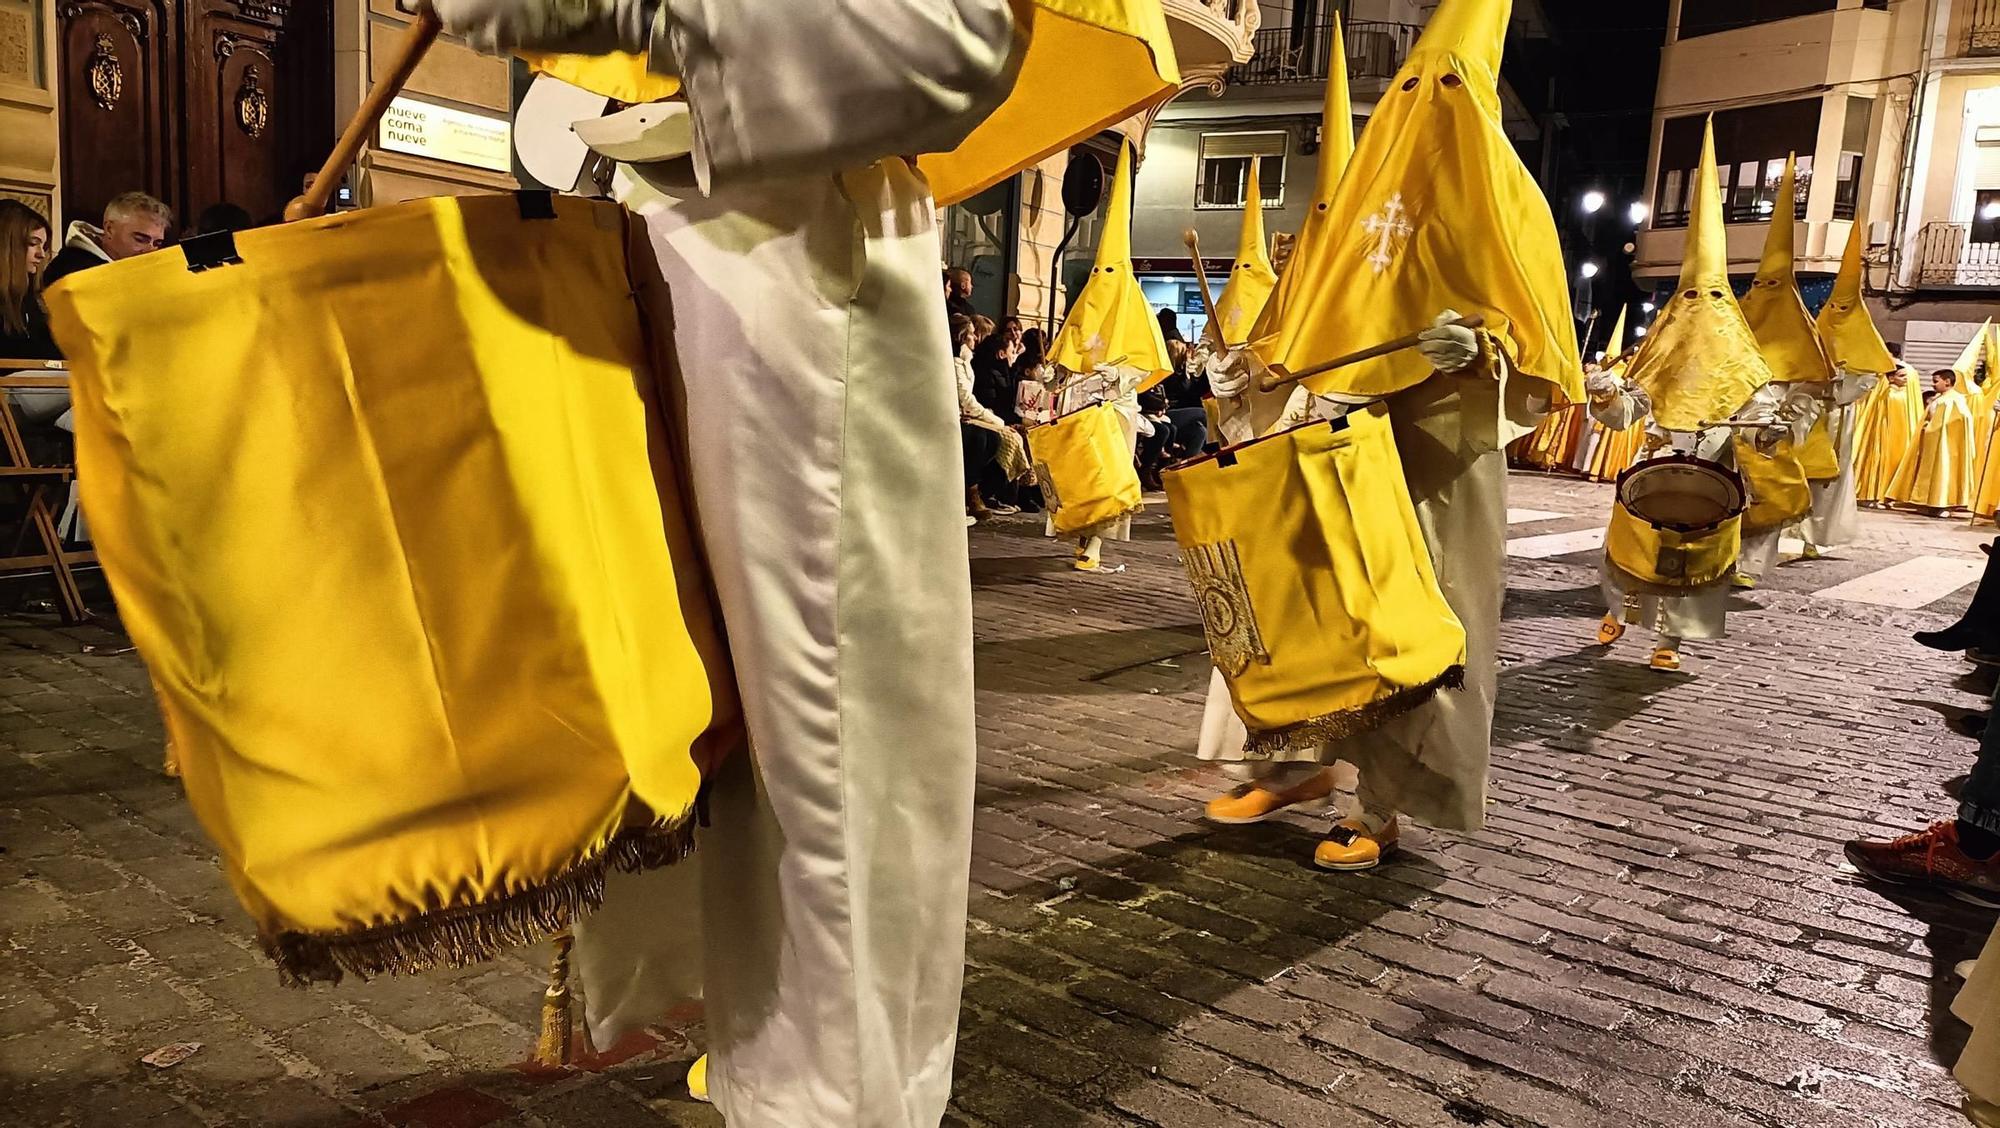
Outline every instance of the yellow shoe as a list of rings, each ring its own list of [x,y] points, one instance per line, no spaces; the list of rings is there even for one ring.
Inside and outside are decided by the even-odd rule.
[[[1380,831],[1370,831],[1366,822],[1360,818],[1343,820],[1333,828],[1317,847],[1314,854],[1314,865],[1322,869],[1345,872],[1362,871],[1377,867],[1386,855],[1396,849],[1399,838],[1399,823],[1392,816]]]
[[[1809,542],[1807,542],[1804,547],[1800,559],[1805,560],[1816,560],[1821,559],[1821,552],[1817,547]]]
[[[1736,573],[1732,579],[1732,586],[1738,589],[1748,590],[1756,588],[1758,582],[1756,578],[1742,573]]]
[[[1596,637],[1598,645],[1610,645],[1622,638],[1627,628],[1614,614],[1608,614],[1601,623]]]
[[[708,1057],[705,1053],[693,1063],[688,1072],[686,1082],[689,1094],[693,1099],[706,1103],[710,1101],[707,1080]]]
[[[1661,648],[1655,650],[1649,664],[1651,669],[1664,672],[1678,672],[1682,667],[1681,658],[1676,650]]]
[[[1212,800],[1206,805],[1204,814],[1207,820],[1221,825],[1245,825],[1259,823],[1289,808],[1314,809],[1323,805],[1334,789],[1334,778],[1332,770],[1324,770],[1286,791],[1273,791],[1254,784],[1246,784]]]

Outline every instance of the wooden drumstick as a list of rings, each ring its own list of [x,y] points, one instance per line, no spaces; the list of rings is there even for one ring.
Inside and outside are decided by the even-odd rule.
[[[370,91],[311,184],[302,195],[292,200],[285,209],[285,221],[292,222],[324,215],[338,185],[354,162],[394,98],[398,96],[441,32],[442,24],[435,12],[426,7],[410,25],[401,42],[388,72]]]
[[[1225,347],[1215,302],[1207,276],[1200,248],[1198,232],[1190,227],[1184,233],[1184,242],[1190,253],[1194,271],[1197,278],[1204,308],[1208,319],[1205,332],[1217,345]]]
[[[1294,372],[1281,373],[1274,371],[1267,372],[1260,383],[1260,389],[1268,393],[1312,377],[1372,359],[1417,347],[1421,342],[1421,335],[1426,329],[1319,364]],[[1476,315],[1429,328],[1452,327],[1475,329],[1483,327],[1486,321],[1483,316]]]

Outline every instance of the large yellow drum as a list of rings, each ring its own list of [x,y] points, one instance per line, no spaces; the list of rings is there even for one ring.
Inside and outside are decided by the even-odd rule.
[[[1670,588],[1701,587],[1731,574],[1740,551],[1743,515],[1748,501],[1742,477],[1722,465],[1688,455],[1673,455],[1646,461],[1627,470],[1618,480],[1616,503],[1606,539],[1606,555],[1617,568],[1639,582]]]
[[[1197,596],[1210,651],[1249,734],[1249,752],[1257,757],[1304,749],[1371,730],[1464,679],[1465,630],[1444,599],[1407,488],[1386,412],[1378,405],[1333,424],[1310,424],[1172,469],[1164,475],[1182,558]]]
[[[1812,503],[1810,484],[1798,450],[1788,437],[1779,441],[1771,451],[1760,450],[1753,440],[1740,434],[1733,439],[1734,458],[1750,495],[1742,524],[1745,533],[1756,533],[1782,528],[1809,515]]]
[[[282,972],[300,981],[470,962],[544,935],[601,898],[606,867],[665,863],[685,854],[704,770],[733,742],[734,694],[687,517],[636,292],[647,284],[619,207],[578,198],[436,198],[238,234],[232,247],[196,243],[75,274],[48,294],[53,324],[72,366],[82,498],[125,624],[149,667],[190,801]]]
[[[1029,447],[1054,532],[1063,536],[1094,528],[1143,509],[1143,491],[1123,422],[1115,405],[1101,402],[1028,430]]]

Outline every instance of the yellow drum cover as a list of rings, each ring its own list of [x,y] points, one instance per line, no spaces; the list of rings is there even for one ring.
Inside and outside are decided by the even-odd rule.
[[[570,199],[496,197],[431,199],[235,235],[236,264],[171,249],[73,275],[48,294],[56,334],[71,362],[82,499],[124,623],[148,665],[191,804],[283,974],[298,981],[468,963],[541,937],[601,900],[606,867],[672,862],[686,852],[704,767],[734,740],[735,697],[689,528],[629,271],[625,215],[615,205]]]
[[[1605,551],[1610,562],[1629,576],[1644,583],[1671,588],[1701,587],[1731,574],[1740,551],[1743,516],[1747,503],[1744,481],[1733,471],[1716,463],[1686,455],[1675,455],[1646,461],[1627,470],[1618,481],[1616,505],[1607,532]]]
[[[1735,460],[1749,493],[1749,503],[1742,519],[1745,532],[1760,532],[1789,525],[1811,513],[1811,488],[1798,453],[1789,439],[1782,440],[1768,453],[1759,449],[1753,441],[1739,435],[1733,441]]]
[[[1261,756],[1306,749],[1375,728],[1463,680],[1466,632],[1442,596],[1405,480],[1386,412],[1379,405],[1350,414],[1342,424],[1312,423],[1170,470],[1164,476],[1181,555],[1200,605],[1210,651],[1249,734],[1249,751]]]
[[[1830,432],[1828,418],[1823,414],[1810,429],[1804,442],[1798,449],[1797,456],[1807,479],[1811,481],[1822,481],[1837,478],[1840,473],[1838,457]]]
[[[1030,450],[1054,531],[1060,535],[1092,528],[1143,509],[1143,491],[1121,417],[1114,405],[1102,402],[1028,431]]]

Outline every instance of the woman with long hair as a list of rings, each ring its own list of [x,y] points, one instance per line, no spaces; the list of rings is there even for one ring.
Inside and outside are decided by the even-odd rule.
[[[0,359],[57,359],[61,355],[49,331],[39,292],[39,275],[50,254],[51,226],[40,214],[19,201],[0,198]]]

